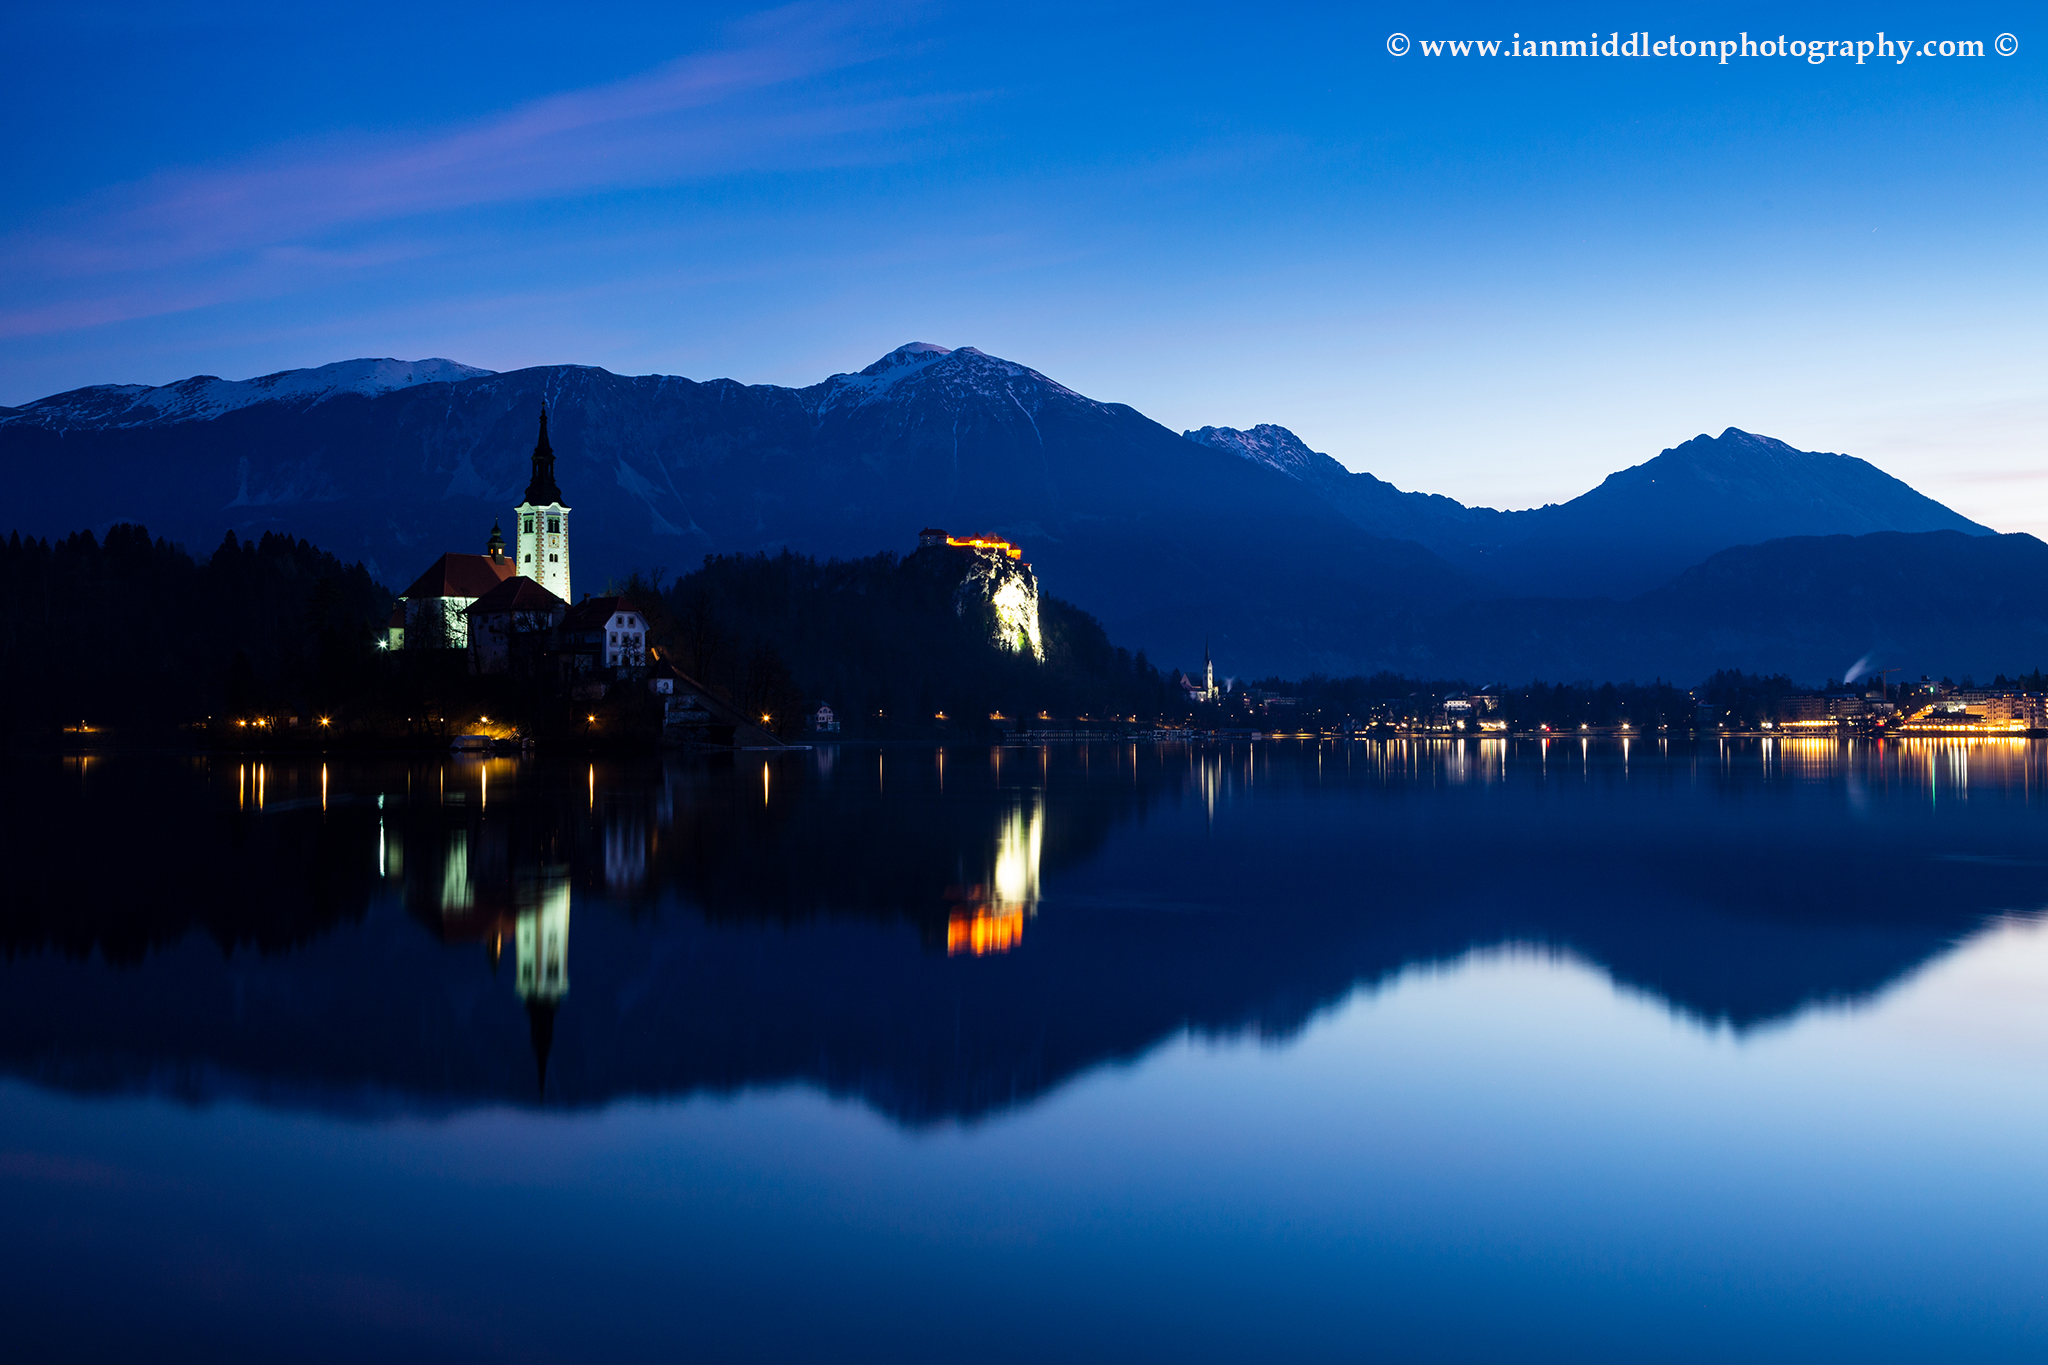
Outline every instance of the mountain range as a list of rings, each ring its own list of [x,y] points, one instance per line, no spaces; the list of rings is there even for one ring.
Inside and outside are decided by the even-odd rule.
[[[923,526],[1000,534],[1023,544],[1047,589],[1094,612],[1115,638],[1168,665],[1194,662],[1207,642],[1228,674],[1398,670],[1442,675],[1678,677],[1726,665],[1822,677],[1875,650],[1911,670],[1960,673],[2035,666],[2048,631],[2026,588],[2048,564],[2048,545],[1993,533],[1853,456],[1805,451],[1736,429],[1688,440],[1562,504],[1507,512],[1406,491],[1309,449],[1283,426],[1171,431],[1128,406],[1090,399],[1030,368],[976,351],[911,343],[859,371],[798,389],[554,365],[498,374],[446,360],[357,360],[236,382],[203,375],[164,387],[97,385],[0,411],[0,456],[23,533],[51,534],[131,520],[203,549],[227,532],[287,531],[365,564],[396,587],[445,550],[476,550],[521,496],[539,408],[547,403],[584,591],[632,568],[687,568],[709,553],[791,550],[843,557],[911,546]]]

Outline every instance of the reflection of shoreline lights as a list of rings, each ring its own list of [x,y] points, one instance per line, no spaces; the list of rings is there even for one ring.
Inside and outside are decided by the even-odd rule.
[[[1039,894],[1039,876],[1043,839],[1043,808],[1035,798],[1028,807],[1020,805],[1007,812],[999,828],[991,878],[988,887],[976,885],[960,897],[969,903],[950,915],[947,930],[947,955],[1005,953],[1021,942],[1025,918],[1035,913]]]

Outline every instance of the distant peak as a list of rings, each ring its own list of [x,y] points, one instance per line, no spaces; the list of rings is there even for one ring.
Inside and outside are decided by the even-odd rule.
[[[1704,432],[1677,446],[1666,449],[1660,455],[1723,455],[1739,451],[1773,455],[1800,455],[1823,456],[1833,453],[1803,451],[1779,439],[1754,433],[1730,425],[1717,437]]]
[[[1319,461],[1329,458],[1311,450],[1289,429],[1276,424],[1262,423],[1247,430],[1210,426],[1183,432],[1184,438],[1200,445],[1236,454],[1249,461],[1265,465],[1298,480]]]
[[[923,342],[912,342],[899,347],[859,372],[865,376],[878,376],[904,367],[921,365],[953,353],[951,349]]]
[[[948,348],[916,341],[897,348],[856,374],[833,374],[817,388],[821,410],[848,405],[864,405],[885,398],[899,402],[909,395],[948,393],[956,399],[972,394],[987,398],[1002,396],[1004,404],[1017,403],[1016,393],[1056,394],[1076,398],[1082,397],[1036,371],[970,347]]]

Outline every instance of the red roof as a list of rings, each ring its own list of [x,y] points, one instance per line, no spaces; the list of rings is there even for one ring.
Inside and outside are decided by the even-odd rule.
[[[514,576],[515,567],[510,558],[494,560],[489,555],[449,553],[439,559],[402,594],[408,598],[480,598],[503,581]]]
[[[465,609],[466,614],[483,614],[512,611],[538,611],[567,607],[566,602],[530,578],[523,576],[514,576],[498,584]]]
[[[614,614],[621,611],[637,613],[639,609],[627,599],[617,596],[588,598],[570,608],[562,623],[564,630],[603,628]]]

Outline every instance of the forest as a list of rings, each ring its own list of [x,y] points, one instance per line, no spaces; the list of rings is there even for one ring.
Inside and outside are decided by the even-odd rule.
[[[210,555],[200,558],[137,525],[120,524],[98,537],[88,530],[48,540],[12,534],[0,543],[0,739],[86,727],[168,731],[221,713],[287,705],[310,715],[376,689],[381,671],[375,639],[394,601],[361,564],[347,564],[303,540],[272,533],[243,541],[230,532]]]

